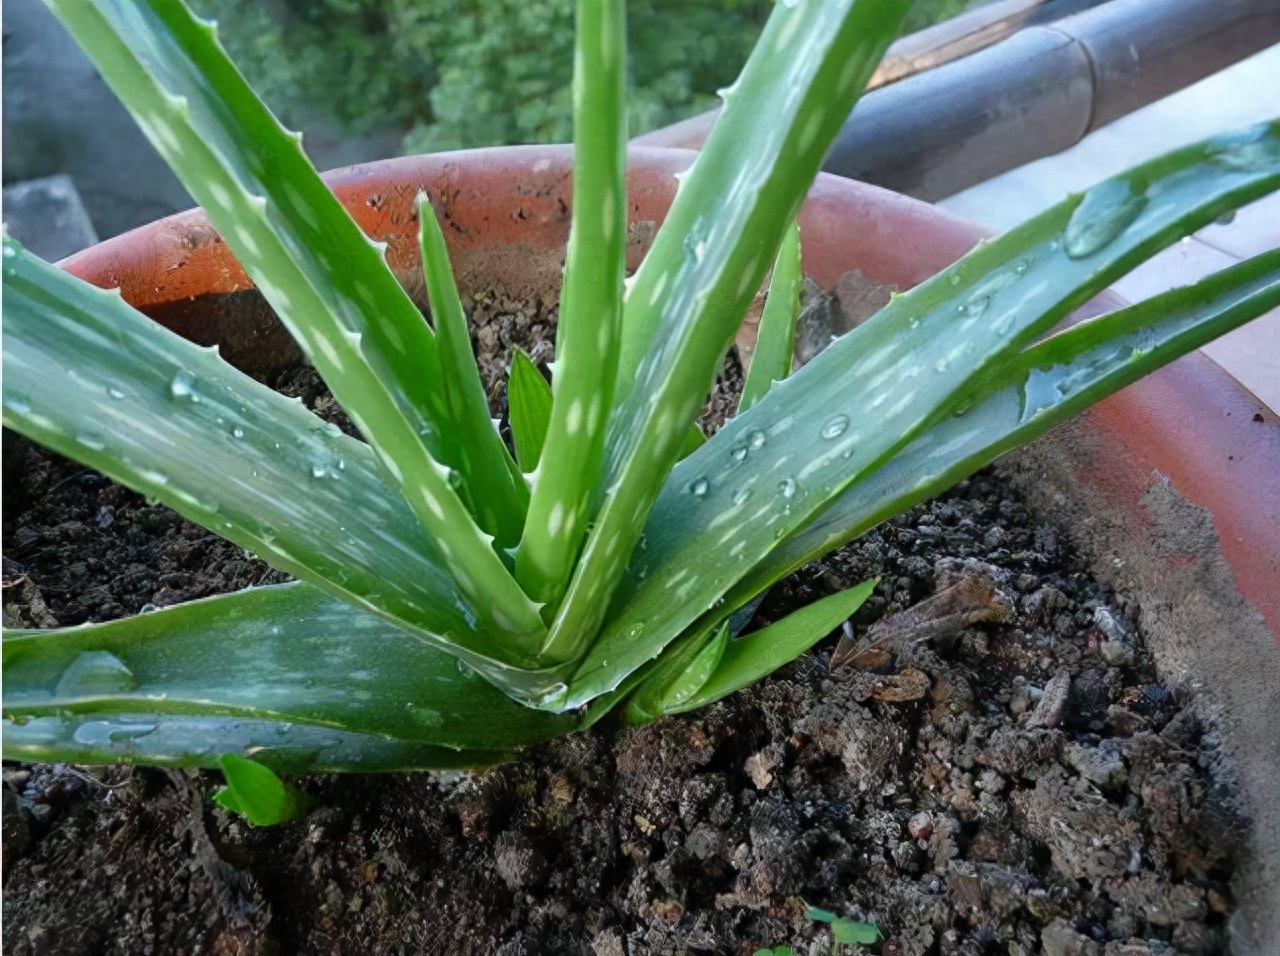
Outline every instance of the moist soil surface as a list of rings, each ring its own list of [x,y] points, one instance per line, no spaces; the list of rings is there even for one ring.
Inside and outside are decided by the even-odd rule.
[[[505,765],[477,775],[308,776],[300,781],[319,806],[300,822],[260,830],[210,804],[216,772],[6,764],[4,771],[4,949],[11,954],[373,953],[580,954],[584,956],[864,952],[895,956],[1130,956],[1225,953],[1232,870],[1248,824],[1238,815],[1214,739],[1195,702],[1160,681],[1143,640],[1140,609],[1095,581],[1052,527],[1039,523],[1000,477],[985,471],[781,583],[757,610],[757,624],[872,576],[881,584],[848,626],[766,681],[697,713],[627,730],[612,724],[546,744]],[[91,472],[5,433],[4,612],[6,626],[60,626],[112,618],[285,578],[231,544]],[[553,310],[489,295],[476,303],[477,351],[496,414],[501,414],[507,357],[519,345],[543,365],[553,356]],[[298,367],[270,382],[344,428],[351,427],[311,369]],[[742,370],[728,361],[702,423],[710,431],[731,408]],[[865,945],[839,943],[852,922],[875,924],[880,939]]]

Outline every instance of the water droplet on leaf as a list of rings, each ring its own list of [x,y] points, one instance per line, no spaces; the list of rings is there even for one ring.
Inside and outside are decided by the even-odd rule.
[[[1148,201],[1144,193],[1135,192],[1129,180],[1116,179],[1106,181],[1090,189],[1073,212],[1064,232],[1064,249],[1069,258],[1078,259],[1094,254],[1107,246],[1125,231],[1141,213]]]
[[[704,497],[710,489],[710,483],[706,477],[699,477],[689,484],[689,492],[696,497]]]
[[[850,421],[848,416],[844,414],[837,414],[828,419],[821,429],[820,434],[823,439],[830,440],[837,438],[845,432],[848,426]]]
[[[1217,150],[1210,158],[1215,165],[1234,171],[1249,172],[1261,170],[1270,165],[1280,163],[1280,142],[1268,133],[1270,124],[1263,124],[1252,141],[1242,141],[1234,136],[1235,142],[1217,144]]]
[[[797,487],[796,482],[790,478],[784,478],[777,486],[778,493],[785,499],[790,499],[794,497]]]
[[[170,397],[176,400],[182,400],[199,401],[195,390],[196,378],[193,374],[185,370],[180,370],[173,378],[170,383]]]
[[[552,709],[556,709],[564,700],[568,691],[568,687],[563,683],[556,683],[549,688],[535,699],[535,704],[541,708]]]
[[[90,433],[76,434],[76,441],[82,446],[92,451],[101,451],[105,449],[105,442],[98,434]]]
[[[107,651],[82,652],[62,675],[55,689],[55,697],[103,696],[133,691],[137,685],[133,673],[119,658]]]
[[[115,743],[125,742],[138,739],[154,732],[158,727],[158,722],[130,722],[118,724],[108,732],[108,740]]]

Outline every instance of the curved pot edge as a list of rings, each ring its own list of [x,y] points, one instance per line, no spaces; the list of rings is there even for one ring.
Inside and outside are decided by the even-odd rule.
[[[1241,956],[1280,953],[1280,775],[1280,736],[1276,733],[1280,702],[1280,659],[1273,636],[1260,612],[1237,591],[1238,578],[1217,546],[1219,517],[1200,507],[1154,471],[1149,460],[1137,453],[1131,437],[1108,419],[1131,425],[1126,408],[1108,415],[1080,416],[997,462],[997,469],[1011,479],[1032,508],[1065,532],[1098,578],[1137,600],[1142,614],[1142,626],[1163,679],[1192,690],[1217,733],[1228,761],[1216,769],[1237,781],[1245,815],[1252,820],[1247,854],[1232,886],[1239,908],[1232,920],[1232,953]]]

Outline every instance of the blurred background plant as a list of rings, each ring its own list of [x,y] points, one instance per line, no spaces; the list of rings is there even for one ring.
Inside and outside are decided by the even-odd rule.
[[[567,141],[571,139],[572,0],[194,0],[196,11],[217,21],[228,52],[285,125],[302,126],[306,115],[328,114],[353,136],[393,128],[403,131],[403,152],[411,153],[505,144]],[[628,26],[633,57],[629,103],[632,136],[673,123],[716,105],[715,90],[732,83],[761,29],[775,0],[633,0],[628,7]],[[902,31],[912,32],[973,6],[972,0],[916,0]]]

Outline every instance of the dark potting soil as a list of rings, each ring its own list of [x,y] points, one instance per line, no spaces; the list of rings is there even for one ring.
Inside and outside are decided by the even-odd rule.
[[[7,764],[4,771],[4,950],[13,954],[194,953],[738,954],[787,945],[797,953],[833,952],[831,925],[805,916],[810,906],[878,926],[882,938],[863,950],[888,956],[1130,956],[1225,953],[1230,874],[1246,828],[1219,771],[1218,749],[1194,702],[1159,681],[1142,637],[1139,609],[1095,581],[1052,527],[1037,522],[1002,479],[986,471],[781,583],[759,608],[759,623],[873,575],[882,581],[838,647],[843,666],[829,669],[839,632],[771,678],[702,711],[633,730],[607,726],[546,744],[482,775],[303,778],[320,807],[298,823],[258,830],[208,803],[217,773]],[[4,612],[6,626],[50,626],[102,620],[283,577],[227,542],[89,471],[5,433]],[[509,349],[519,344],[544,364],[553,350],[547,311],[491,296],[481,302],[477,350],[497,415]],[[350,429],[314,372],[304,367],[272,383]],[[741,369],[728,362],[705,421],[713,428],[730,409]]]

